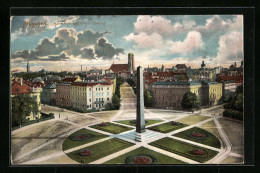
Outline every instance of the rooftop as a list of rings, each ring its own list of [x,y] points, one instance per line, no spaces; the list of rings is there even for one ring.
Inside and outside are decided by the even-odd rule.
[[[108,69],[111,70],[115,73],[123,72],[127,72],[128,70],[128,64],[112,64],[110,68]]]

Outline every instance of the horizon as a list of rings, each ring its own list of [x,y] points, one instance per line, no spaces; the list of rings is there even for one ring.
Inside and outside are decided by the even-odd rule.
[[[42,69],[49,71],[81,71],[81,64],[84,71],[93,67],[108,69],[113,63],[118,64],[127,64],[127,54],[131,52],[134,53],[135,61],[135,66],[152,67],[156,67],[160,68],[163,64],[167,69],[178,64],[186,64],[187,67],[198,68],[203,60],[208,67],[228,67],[236,61],[238,65],[244,59],[243,44],[243,15],[158,15],[154,16],[148,15],[100,16],[85,16],[11,16],[11,50],[10,61],[11,71],[17,70],[22,71],[26,71],[27,60],[29,60],[31,71],[39,71]]]

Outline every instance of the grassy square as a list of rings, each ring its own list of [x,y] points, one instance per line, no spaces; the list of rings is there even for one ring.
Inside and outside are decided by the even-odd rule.
[[[127,131],[134,129],[129,127],[118,125],[119,124],[115,124],[107,122],[106,121],[106,126],[101,126],[98,124],[91,126],[89,127],[93,128],[107,132],[114,134],[117,134]]]
[[[101,134],[97,132],[96,132],[86,129],[81,129],[68,136],[64,142],[63,141],[62,148],[63,150],[67,150],[75,147],[89,143],[109,136]],[[71,137],[76,136],[82,134],[87,134],[85,133],[92,135],[92,137],[86,140],[79,141],[75,141],[71,139]]]
[[[189,129],[173,135],[174,136],[182,138],[196,142],[211,146],[217,148],[221,148],[221,144],[218,138],[214,135],[208,132],[207,131],[197,127],[192,127],[194,128]],[[207,136],[204,138],[198,138],[194,137],[191,135],[189,135],[193,132],[199,132],[204,134]]]
[[[80,156],[79,153],[82,149],[81,150],[77,150],[67,154],[70,158],[80,163],[89,163],[104,157],[117,152],[133,145],[135,144],[116,138],[112,138],[112,139],[107,140],[93,145],[85,148],[87,148],[90,149],[93,153],[89,156]]]
[[[218,152],[204,148],[194,145],[180,141],[167,137],[166,137],[159,140],[153,142],[148,145],[151,145],[157,147],[170,152],[186,157],[192,160],[199,161],[197,162],[203,163],[207,161],[216,156]],[[195,149],[202,149],[206,152],[205,153],[204,155],[197,155],[193,154],[193,150]]]
[[[162,154],[146,148],[145,147],[141,147],[134,150],[122,155],[108,161],[103,164],[126,164],[126,160],[129,156],[137,154],[147,154],[151,155],[157,159],[157,162],[153,164],[186,164],[186,163],[181,161],[168,156]]]
[[[186,124],[172,125],[171,122],[167,122],[156,126],[150,127],[148,129],[159,132],[164,133],[168,133],[175,130],[188,126]]]
[[[136,119],[132,119],[134,120],[129,120],[115,121],[118,123],[126,124],[127,125],[134,126],[135,128],[136,125],[132,123],[130,123]],[[162,122],[162,120],[145,120],[146,124],[145,125],[147,126],[158,123]]]

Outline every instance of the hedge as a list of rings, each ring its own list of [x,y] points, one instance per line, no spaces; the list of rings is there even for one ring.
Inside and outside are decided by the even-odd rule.
[[[224,113],[223,111],[223,116],[225,117],[232,118],[243,121],[243,112],[238,111],[231,109],[225,109]]]
[[[56,118],[55,117],[53,113],[46,114],[46,113],[41,112],[41,118],[38,120],[33,120],[26,122],[25,123],[21,125],[21,127],[23,127],[33,124],[44,121],[52,119]],[[20,126],[15,126],[16,127],[12,127],[12,130],[15,130],[20,128]]]

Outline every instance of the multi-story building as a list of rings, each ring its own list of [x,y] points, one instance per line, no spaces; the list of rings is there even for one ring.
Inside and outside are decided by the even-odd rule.
[[[56,104],[60,106],[69,107],[71,106],[70,93],[70,89],[72,81],[73,82],[77,82],[82,80],[78,77],[69,77],[64,79],[60,82],[62,83],[57,83],[56,86]]]
[[[43,87],[43,89],[41,93],[41,99],[42,103],[51,104],[55,104],[56,102],[56,84],[52,83],[51,83],[47,84],[47,85]]]
[[[160,81],[153,84],[152,85],[152,93],[154,97],[155,101],[155,107],[159,108],[168,109],[181,109],[181,102],[185,93],[190,92],[192,92],[196,94],[201,104],[201,106],[212,106],[217,104],[222,95],[222,84],[220,83],[215,82],[193,81],[168,81],[164,82]]]
[[[113,89],[113,84],[110,82],[105,81],[91,82],[87,82],[81,81],[83,82],[75,82],[71,83],[70,92],[71,106],[82,110],[93,109],[103,109],[108,103],[112,103]]]
[[[38,107],[38,111],[40,111],[36,115],[31,112],[26,118],[27,119],[31,120],[35,120],[37,118],[41,118],[41,100],[40,96],[41,88],[37,88],[31,87],[26,84],[24,84],[24,80],[21,78],[18,83],[18,81],[13,81],[11,87],[11,98],[17,95],[24,94],[22,95],[27,95],[33,98],[34,98],[37,103]]]

